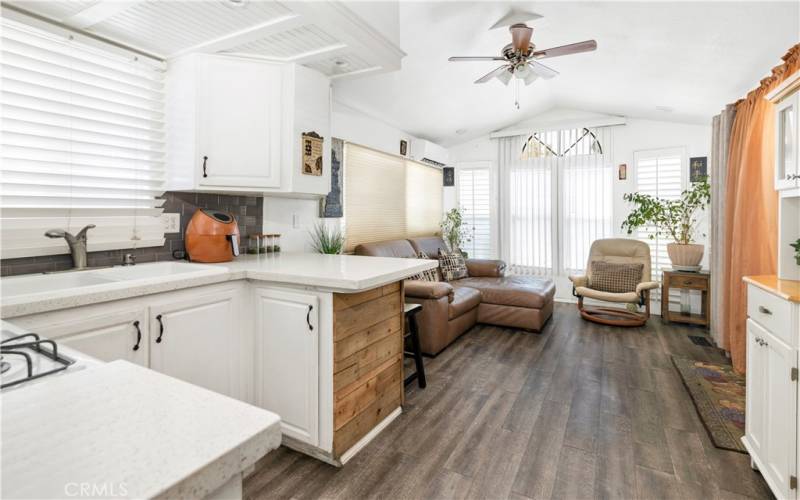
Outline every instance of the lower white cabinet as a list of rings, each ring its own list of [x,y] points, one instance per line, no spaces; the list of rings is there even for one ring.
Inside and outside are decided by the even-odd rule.
[[[281,416],[283,434],[313,446],[319,446],[319,353],[320,343],[319,298],[316,294],[257,286],[254,290],[256,362],[255,371],[256,404]]]
[[[26,318],[20,321],[14,320],[15,323],[43,336],[55,340],[61,345],[65,345],[105,362],[121,359],[144,366],[148,365],[147,317],[145,307],[132,306],[134,307],[115,307],[101,315],[85,315],[80,313],[62,312],[53,316],[41,315]]]
[[[748,308],[751,313],[747,321],[746,430],[743,441],[751,456],[752,462],[762,474],[777,499],[798,499],[797,471],[799,414],[798,407],[798,312],[800,305],[787,303],[787,308],[775,302],[776,297],[772,295],[766,297],[764,291],[750,284],[748,294]],[[758,311],[768,319],[761,320],[751,311]]]
[[[238,356],[240,341],[239,315],[236,308],[238,292],[232,288],[211,293],[197,293],[190,296],[182,296],[175,300],[168,295],[149,307],[150,349],[150,367],[157,371],[231,397],[241,398]]]

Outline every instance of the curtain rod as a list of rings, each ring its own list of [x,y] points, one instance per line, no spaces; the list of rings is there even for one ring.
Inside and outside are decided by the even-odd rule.
[[[29,11],[14,5],[9,4],[5,2],[0,2],[2,9],[10,11],[18,15],[9,17],[20,22],[25,22],[20,17],[26,17],[38,22],[40,24],[44,24],[77,34],[95,41],[101,42],[114,47],[137,55],[146,57],[160,63],[166,61],[161,57],[137,48],[129,46],[124,44],[84,30],[78,29],[44,16]]]

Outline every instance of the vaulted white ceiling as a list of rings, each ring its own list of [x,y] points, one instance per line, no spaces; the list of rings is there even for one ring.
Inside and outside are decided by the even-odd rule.
[[[447,145],[459,143],[515,123],[543,111],[557,107],[672,121],[707,123],[726,104],[743,96],[778,63],[788,48],[800,41],[800,2],[519,2],[516,6],[545,16],[529,24],[534,28],[533,41],[540,49],[594,38],[598,42],[598,51],[541,61],[562,73],[554,79],[520,87],[521,109],[514,108],[514,81],[506,88],[497,79],[480,86],[471,82],[499,65],[491,62],[448,63],[450,55],[499,55],[500,48],[511,41],[506,29],[487,29],[509,9],[509,2],[400,2],[400,46],[407,54],[399,71],[334,83],[336,100],[384,120],[412,134]]]

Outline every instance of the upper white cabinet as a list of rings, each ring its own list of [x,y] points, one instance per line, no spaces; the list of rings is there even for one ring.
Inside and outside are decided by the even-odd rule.
[[[768,94],[767,98],[775,105],[775,189],[780,191],[800,187],[800,155],[797,150],[800,145],[800,130],[798,126],[798,113],[800,105],[800,72],[792,75],[774,90]]]
[[[228,56],[193,54],[170,61],[167,82],[167,154],[168,190],[179,190],[314,195],[325,195],[330,188],[330,82],[326,76],[299,65]],[[302,174],[302,133],[313,132],[323,137],[323,176]]]

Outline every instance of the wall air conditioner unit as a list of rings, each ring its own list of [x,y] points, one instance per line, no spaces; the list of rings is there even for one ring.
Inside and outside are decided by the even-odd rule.
[[[448,150],[436,144],[426,140],[411,140],[410,157],[411,159],[439,167],[443,167],[447,164],[449,157]]]

